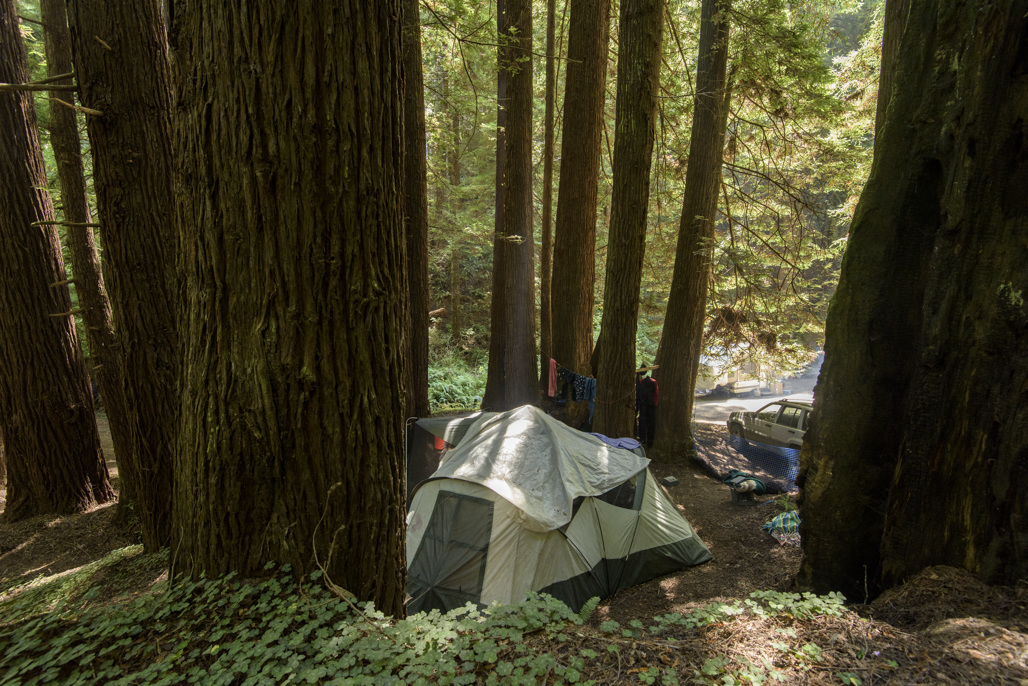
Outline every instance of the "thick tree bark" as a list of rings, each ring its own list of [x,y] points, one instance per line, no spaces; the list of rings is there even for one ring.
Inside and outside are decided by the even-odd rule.
[[[492,321],[502,327],[502,344],[496,347],[496,358],[491,353],[487,383],[487,399],[482,405],[488,409],[508,409],[536,401],[538,396],[535,339],[534,294],[534,257],[531,150],[532,134],[532,43],[531,0],[506,0],[503,27],[500,37],[499,58],[501,74],[505,74],[505,114],[504,191],[502,195],[502,233],[497,234],[494,255],[499,258],[494,270]],[[497,304],[497,293],[503,293]]]
[[[292,3],[281,0],[252,6],[193,3],[175,6],[175,79],[181,116],[176,123],[177,223],[182,243],[187,296],[182,323],[184,356],[174,518],[173,571],[258,574],[268,561],[289,562],[299,574],[322,564],[331,579],[391,615],[403,615],[404,589],[402,437],[405,280],[401,272],[405,239],[401,214],[402,110],[400,0]]]
[[[556,0],[547,0],[546,51],[544,121],[543,171],[541,209],[540,280],[539,318],[540,322],[540,388],[542,393],[547,393],[549,378],[549,361],[552,357],[552,320],[551,316],[552,262],[552,205],[554,138],[554,115],[556,95]]]
[[[636,333],[648,211],[650,173],[655,132],[655,117],[659,86],[664,8],[664,0],[622,0],[620,17],[616,123],[613,174],[612,216],[608,242],[603,313],[598,351],[597,399],[593,430],[612,436],[632,436],[634,431],[635,395]]]
[[[895,65],[898,54],[899,47],[910,5],[910,0],[886,0],[885,11],[879,82],[876,105],[874,133],[877,140],[885,120],[888,105],[891,98],[895,72]]]
[[[425,114],[419,4],[417,0],[403,0],[403,7],[404,131],[406,142],[404,173],[404,206],[407,256],[409,331],[409,380],[406,415],[420,417],[429,416],[428,387],[428,336],[429,324],[428,227]]]
[[[590,359],[593,343],[592,339],[595,278],[595,244],[597,213],[597,199],[609,40],[609,0],[571,0],[560,175],[553,247],[552,316],[552,356],[561,365],[583,375],[591,375]]]
[[[703,0],[702,7],[694,115],[686,177],[685,193],[668,306],[656,361],[660,372],[653,375],[660,381],[660,403],[655,445],[657,455],[668,457],[692,453],[695,449],[690,429],[696,380],[702,350],[707,294],[728,107],[727,64],[729,35],[728,0]]]
[[[989,583],[1014,583],[1028,575],[1028,532],[1024,495],[1028,490],[1028,420],[1023,397],[1028,381],[1028,271],[1028,123],[1028,20],[1019,1],[961,5],[929,0],[912,6],[898,56],[895,86],[869,178],[856,210],[839,286],[827,316],[826,351],[801,467],[804,557],[799,581],[817,591],[838,590],[861,602],[931,564],[962,566]]]
[[[171,103],[165,25],[158,0],[139,0],[130,5],[99,0],[68,0],[74,60],[82,104],[103,114],[87,117],[98,211],[103,221],[100,230],[104,262],[104,278],[112,306],[117,344],[124,367],[124,391],[132,440],[131,449],[118,454],[120,477],[129,480],[137,499],[143,543],[152,552],[170,541],[173,437],[179,398],[176,385],[177,343],[175,271],[176,245],[172,225],[170,109]]]
[[[54,286],[66,278],[52,204],[45,191],[47,182],[31,93],[19,92],[0,95],[0,129],[5,139],[0,148],[0,233],[0,303],[0,424],[8,480],[5,515],[10,522],[45,513],[67,514],[81,511],[114,498],[96,428],[92,397],[85,364],[76,335],[67,285]],[[0,83],[24,83],[29,79],[14,0],[0,0]],[[34,226],[33,222],[51,222]]]
[[[77,117],[73,108],[55,106],[50,109],[50,138],[57,166],[64,217],[68,221],[82,226],[66,230],[66,240],[71,258],[75,289],[78,295],[93,369],[103,400],[116,456],[124,461],[132,449],[131,429],[124,391],[123,365],[115,339],[111,309],[101,271],[100,260],[92,228],[85,225],[93,223],[87,197]],[[72,72],[71,43],[64,0],[41,0],[40,6],[44,32],[48,73],[51,77]],[[125,513],[120,505],[134,500],[129,479],[120,479],[119,511]],[[74,105],[73,95],[66,91],[52,91],[49,97]],[[71,85],[72,79],[68,78],[54,83]]]

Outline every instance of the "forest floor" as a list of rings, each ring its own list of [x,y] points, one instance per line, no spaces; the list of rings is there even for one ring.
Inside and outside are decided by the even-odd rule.
[[[800,548],[781,544],[760,527],[783,509],[790,496],[759,496],[751,506],[733,502],[728,488],[690,462],[651,463],[655,477],[675,476],[680,482],[668,492],[713,554],[713,561],[627,589],[602,602],[587,625],[560,645],[532,645],[532,649],[591,655],[581,678],[609,684],[646,682],[651,665],[675,666],[684,683],[761,683],[771,679],[790,684],[1010,684],[1028,686],[1028,587],[986,587],[962,570],[940,567],[927,569],[903,586],[884,594],[868,605],[849,605],[843,616],[751,616],[743,621],[720,621],[676,635],[674,641],[635,634],[619,652],[607,652],[600,626],[613,620],[623,627],[651,625],[654,617],[743,602],[755,591],[792,591],[802,555]],[[140,541],[133,527],[115,517],[116,506],[111,504],[71,517],[42,516],[11,524],[0,519],[0,602],[19,593],[21,589],[64,575]],[[93,603],[119,603],[145,594],[166,575],[166,555],[137,555],[113,567]],[[706,449],[717,450],[724,442],[721,428],[697,425],[697,438]],[[105,454],[114,455],[105,419],[99,418]],[[117,486],[116,465],[108,464]],[[7,492],[0,488],[0,508]],[[531,642],[544,640],[538,635],[527,638]]]

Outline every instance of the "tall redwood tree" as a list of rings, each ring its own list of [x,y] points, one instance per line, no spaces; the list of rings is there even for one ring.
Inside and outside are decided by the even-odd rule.
[[[65,234],[71,260],[75,289],[81,310],[92,366],[92,375],[97,381],[102,397],[116,456],[125,461],[133,449],[130,420],[125,399],[123,366],[114,333],[112,311],[102,276],[100,260],[92,225],[93,220],[88,201],[78,122],[75,109],[55,103],[50,109],[49,128],[60,187],[64,218],[70,225]],[[43,26],[48,74],[51,78],[73,72],[70,37],[64,0],[41,0],[40,7]],[[120,479],[119,506],[134,501],[131,479]],[[74,105],[73,93],[64,90],[50,92],[51,99]],[[73,84],[69,76],[54,83],[65,86]]]
[[[695,449],[691,431],[682,429],[690,426],[696,380],[702,348],[708,285],[728,107],[727,70],[729,33],[728,0],[702,0],[694,115],[675,262],[666,315],[656,361],[659,366],[660,402],[654,450],[658,456],[682,455]]]
[[[556,0],[547,0],[546,35],[546,63],[545,72],[543,168],[540,228],[540,295],[539,299],[540,387],[544,393],[548,390],[549,374],[549,361],[552,357],[552,298],[552,215],[554,136],[554,116],[556,93]]]
[[[1028,21],[1023,2],[1012,0],[954,6],[944,0],[912,2],[896,63],[895,83],[869,177],[855,212],[838,288],[828,312],[825,354],[800,470],[803,548],[800,583],[817,591],[837,590],[860,602],[902,581],[926,566],[942,564],[966,568],[986,583],[1013,584],[1028,576],[1028,529],[1025,525],[1028,487],[1028,422],[1024,392],[1028,384],[1028,192]]]
[[[608,242],[603,314],[598,348],[597,399],[593,429],[611,436],[632,436],[634,431],[635,395],[636,333],[648,211],[650,174],[660,73],[664,0],[622,0],[619,34],[616,127],[613,172],[612,214]]]
[[[409,355],[407,360],[409,377],[405,415],[422,417],[429,415],[428,384],[429,278],[428,273],[428,224],[426,158],[426,135],[420,17],[418,0],[403,0],[403,29],[401,37],[404,80],[404,123],[405,147],[403,200],[407,259],[405,271],[408,279]]]
[[[590,361],[592,352],[595,275],[595,248],[598,187],[608,54],[610,0],[571,0],[568,36],[567,71],[565,88],[558,202],[554,231],[552,297],[552,356],[559,364],[579,374],[591,375]]]
[[[131,4],[101,0],[69,0],[67,5],[76,75],[81,103],[94,113],[87,118],[98,212],[103,221],[100,227],[105,282],[111,302],[117,345],[121,357],[131,448],[118,456],[121,479],[128,479],[137,501],[143,541],[148,550],[156,550],[170,541],[173,442],[179,397],[176,383],[178,326],[175,317],[177,307],[176,240],[173,228],[170,112],[171,96],[165,24],[159,0],[134,0]]]
[[[0,241],[5,246],[0,252],[0,369],[0,435],[3,439],[7,474],[6,519],[14,521],[39,514],[79,512],[114,497],[95,425],[93,404],[85,364],[77,339],[67,285],[62,257],[52,204],[46,190],[47,180],[36,124],[35,110],[31,92],[8,92],[0,94],[0,195]],[[23,84],[29,79],[14,0],[0,0],[0,83]]]
[[[498,232],[495,236],[491,343],[486,395],[483,404],[487,409],[507,409],[535,401],[538,397],[534,299],[534,257],[531,150],[532,136],[532,43],[531,0],[505,0],[499,51],[500,70],[504,83],[504,113],[503,192],[497,195]]]
[[[220,574],[234,569],[244,575],[259,573],[268,561],[289,562],[301,574],[321,564],[333,581],[392,615],[402,615],[405,589],[402,456],[405,277],[402,272],[405,235],[402,218],[403,141],[400,1],[320,0],[302,5],[280,0],[250,6],[209,3],[175,4],[175,79],[178,103],[176,126],[177,224],[183,251],[186,303],[182,311],[183,360],[172,562],[174,572]]]

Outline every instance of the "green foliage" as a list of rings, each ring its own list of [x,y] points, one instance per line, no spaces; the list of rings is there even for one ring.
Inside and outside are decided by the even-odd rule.
[[[842,614],[841,597],[759,591],[735,603],[713,603],[692,613],[657,616],[650,625],[635,619],[623,630],[611,619],[594,628],[586,624],[600,602],[594,597],[577,614],[552,597],[533,593],[522,603],[475,608],[472,604],[446,613],[432,611],[397,620],[385,617],[368,602],[353,606],[322,587],[319,572],[299,581],[287,567],[268,566],[269,578],[241,579],[231,574],[217,579],[158,584],[153,594],[120,604],[96,605],[98,573],[116,573],[124,565],[145,563],[138,546],[118,551],[89,567],[0,601],[0,682],[13,686],[41,683],[84,684],[242,684],[285,683],[424,684],[436,683],[536,684],[547,676],[557,684],[594,683],[588,678],[604,660],[619,661],[622,647],[634,649],[642,641],[674,642],[676,633],[701,629],[709,624],[767,618],[788,622]],[[780,679],[781,670],[765,660],[758,664],[715,654],[696,670],[693,681],[700,683],[763,683]],[[787,627],[773,647],[790,665],[802,667],[822,661],[820,646],[799,642]],[[642,663],[636,675],[642,684],[678,684],[681,676],[670,666]],[[531,649],[525,644],[534,635]]]
[[[468,361],[462,352],[441,341],[439,329],[433,328],[430,332],[430,365],[428,370],[429,402],[432,414],[478,409],[484,392],[486,377],[484,360],[476,364]]]

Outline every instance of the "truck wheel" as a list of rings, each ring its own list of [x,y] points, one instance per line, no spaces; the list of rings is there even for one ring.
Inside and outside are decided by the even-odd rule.
[[[748,443],[743,434],[743,430],[741,425],[737,423],[733,423],[729,428],[729,434],[737,438],[734,442],[738,443],[740,447],[748,445]]]

